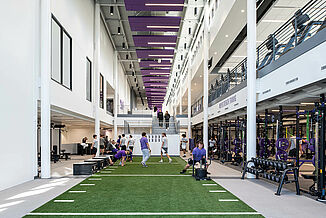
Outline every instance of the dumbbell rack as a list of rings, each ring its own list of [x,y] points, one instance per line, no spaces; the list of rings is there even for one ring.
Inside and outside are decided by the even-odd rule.
[[[246,173],[250,173],[256,176],[256,180],[260,177],[279,183],[277,191],[274,195],[280,195],[282,188],[284,184],[292,183],[294,182],[296,186],[296,194],[300,196],[300,190],[298,177],[299,175],[299,168],[294,166],[294,162],[274,160],[261,158],[252,158],[251,160],[245,163],[243,173],[241,179],[244,179]],[[295,179],[289,180],[287,174],[292,171]]]

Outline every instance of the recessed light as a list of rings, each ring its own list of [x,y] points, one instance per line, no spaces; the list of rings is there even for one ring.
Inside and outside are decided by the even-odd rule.
[[[177,7],[182,7],[185,5],[183,4],[173,4],[169,3],[171,4],[167,3],[145,3],[145,6],[162,6]]]
[[[225,35],[226,38],[230,37],[228,36],[230,35]]]
[[[217,52],[214,52],[214,55],[217,55]]]
[[[159,55],[147,55],[150,57],[174,57],[174,55],[163,55],[157,54]]]
[[[246,11],[243,9],[242,8],[241,13],[244,13]]]
[[[171,42],[148,42],[148,45],[159,45],[163,44],[168,45],[174,45],[177,43]]]
[[[161,26],[157,25],[159,26],[147,26],[147,28],[156,28],[171,29],[177,29],[180,27],[178,26]]]

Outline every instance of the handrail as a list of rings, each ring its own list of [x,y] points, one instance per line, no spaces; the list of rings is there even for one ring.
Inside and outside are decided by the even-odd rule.
[[[295,13],[292,17],[273,33],[261,44],[256,48],[257,55],[257,59],[256,63],[257,67],[257,72],[278,59],[294,48],[315,35],[317,33],[326,27],[326,0],[311,0],[303,7]],[[215,85],[211,85],[211,89],[209,91],[209,103],[213,101],[225,93],[229,91],[246,80],[247,74],[247,58],[245,58],[235,67],[231,70],[228,69],[227,75],[223,78],[223,74],[220,81],[216,80]]]

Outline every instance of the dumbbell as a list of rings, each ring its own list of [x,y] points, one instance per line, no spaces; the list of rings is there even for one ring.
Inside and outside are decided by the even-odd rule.
[[[277,174],[273,172],[271,175],[271,179],[272,181],[276,181],[276,178]]]
[[[281,181],[281,175],[279,174],[275,176],[275,180],[274,181],[278,183]]]

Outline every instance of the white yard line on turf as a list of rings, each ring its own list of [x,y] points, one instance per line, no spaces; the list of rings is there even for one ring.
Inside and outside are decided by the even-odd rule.
[[[181,165],[178,163],[172,163],[174,162],[170,163],[166,162],[167,163],[152,162],[146,162],[147,165]],[[126,165],[141,165],[141,163],[139,162],[135,163],[137,162],[132,162],[134,163],[126,163]]]
[[[69,193],[86,193],[86,191],[69,191]]]
[[[179,215],[183,216],[196,215],[222,215],[220,216],[227,215],[261,215],[260,213],[256,212],[130,212],[126,213],[29,213],[28,215],[50,216],[168,216]]]
[[[208,192],[213,193],[225,193],[227,191],[223,190],[211,190]]]
[[[55,203],[72,203],[75,201],[73,200],[54,200]]]
[[[237,202],[240,200],[236,199],[219,199],[220,202]]]
[[[112,173],[112,171],[101,171],[101,173],[107,174]]]
[[[204,186],[217,186],[217,184],[201,184]]]
[[[95,184],[80,184],[80,186],[95,186]]]
[[[103,177],[107,176],[105,177],[189,177],[192,175],[152,175],[148,174],[150,175],[144,174],[116,174],[112,175],[112,174],[110,175],[93,175],[94,177],[98,176]]]
[[[99,181],[103,179],[100,178],[91,178],[87,180],[91,181]]]

